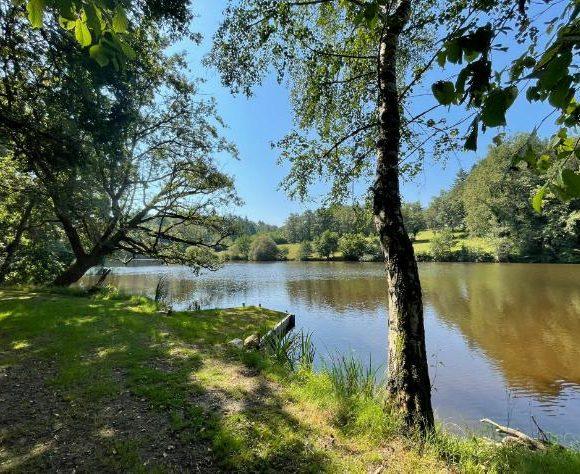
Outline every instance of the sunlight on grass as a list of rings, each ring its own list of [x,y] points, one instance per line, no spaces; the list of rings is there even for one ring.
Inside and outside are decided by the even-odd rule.
[[[439,430],[425,442],[403,433],[398,417],[389,410],[383,390],[368,389],[367,374],[348,361],[315,373],[299,365],[294,372],[263,352],[239,350],[226,344],[230,339],[266,331],[285,315],[257,307],[219,309],[161,315],[149,300],[88,298],[65,293],[52,300],[43,293],[28,299],[0,299],[0,342],[14,351],[0,355],[0,365],[24,376],[25,383],[42,382],[44,389],[31,388],[23,405],[17,385],[7,392],[18,411],[38,405],[47,418],[23,411],[1,434],[11,449],[0,451],[0,469],[39,470],[56,451],[71,452],[77,438],[87,469],[95,472],[116,471],[174,471],[181,455],[210,461],[223,470],[235,472],[374,472],[381,469],[398,472],[580,472],[580,453],[570,450],[535,453],[515,447],[498,448],[475,437],[462,439]],[[64,427],[76,436],[59,445],[60,433],[53,439],[54,427]]]
[[[13,341],[11,345],[13,350],[21,350],[30,347],[30,343],[26,340],[22,340],[18,341]]]

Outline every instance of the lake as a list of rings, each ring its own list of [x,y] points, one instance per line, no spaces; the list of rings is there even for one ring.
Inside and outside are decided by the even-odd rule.
[[[566,444],[580,441],[580,265],[423,263],[419,265],[424,295],[426,340],[433,391],[433,402],[437,418],[451,429],[461,432],[481,429],[479,419],[487,417],[531,433],[537,433],[535,422],[545,431],[555,434]],[[334,262],[274,262],[270,263],[229,263],[218,271],[195,276],[188,268],[179,266],[131,267],[115,268],[107,281],[125,292],[153,296],[160,275],[167,275],[171,303],[178,311],[198,306],[205,308],[250,305],[259,305],[296,314],[297,330],[311,331],[317,348],[318,364],[330,354],[351,352],[366,363],[370,360],[384,372],[387,354],[387,293],[383,264]]]

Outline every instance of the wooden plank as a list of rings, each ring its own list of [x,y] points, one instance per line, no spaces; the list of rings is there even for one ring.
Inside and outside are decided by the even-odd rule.
[[[274,337],[281,338],[285,336],[289,331],[295,327],[295,314],[289,314],[280,321],[269,331],[266,334],[262,339],[262,345],[270,338]]]

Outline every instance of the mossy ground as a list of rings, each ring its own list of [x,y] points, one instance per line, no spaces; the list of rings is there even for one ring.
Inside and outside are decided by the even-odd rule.
[[[238,350],[225,344],[229,339],[267,330],[283,315],[260,308],[240,308],[161,315],[150,300],[96,296],[92,297],[38,291],[6,290],[0,293],[0,472],[78,471],[83,472],[443,472],[580,472],[580,454],[566,449],[534,454],[522,448],[498,447],[475,438],[465,439],[438,432],[425,442],[408,435],[403,436],[395,416],[389,414],[380,396],[339,396],[329,373],[289,372],[260,353]]]

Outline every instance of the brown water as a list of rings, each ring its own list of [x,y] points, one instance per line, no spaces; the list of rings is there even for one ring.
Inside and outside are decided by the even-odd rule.
[[[431,263],[419,265],[424,292],[426,332],[435,410],[440,420],[458,430],[478,428],[480,418],[488,417],[533,433],[537,431],[532,416],[543,430],[556,434],[563,442],[574,443],[580,440],[580,265],[514,264],[454,264]],[[266,307],[293,312],[297,317],[297,327],[313,332],[320,364],[329,354],[352,352],[364,361],[384,368],[387,354],[387,320],[386,287],[382,265],[369,263],[230,263],[221,270],[196,277],[185,267],[116,268],[109,281],[127,292],[152,295],[160,274],[167,274],[172,304],[179,310],[198,305],[203,308],[260,304]]]

